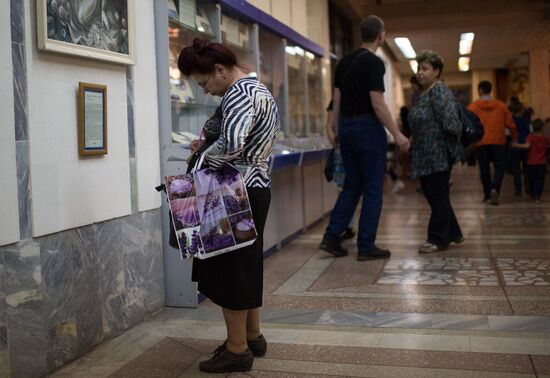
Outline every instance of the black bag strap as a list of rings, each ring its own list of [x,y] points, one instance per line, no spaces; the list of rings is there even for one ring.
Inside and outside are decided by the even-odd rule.
[[[360,57],[366,53],[371,52],[367,49],[364,50],[366,51],[363,51],[356,56],[352,61],[348,67],[348,68],[344,74],[344,75],[342,78],[342,84],[343,84],[349,73],[354,64],[357,62]]]

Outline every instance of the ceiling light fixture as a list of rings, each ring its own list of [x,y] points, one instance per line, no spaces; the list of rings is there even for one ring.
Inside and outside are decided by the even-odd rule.
[[[467,32],[469,33],[461,33],[459,44],[459,51],[460,55],[467,55],[471,54],[473,43],[475,36],[476,35],[472,32]]]
[[[414,74],[415,73],[416,75],[418,67],[418,62],[415,60],[411,60],[410,59],[409,64]]]
[[[396,37],[398,38],[394,38],[394,40],[396,44],[400,49],[404,56],[409,59],[413,59],[416,57],[416,53],[410,41],[407,37]]]
[[[470,57],[459,57],[458,62],[458,68],[461,72],[465,72],[469,71],[470,65]]]

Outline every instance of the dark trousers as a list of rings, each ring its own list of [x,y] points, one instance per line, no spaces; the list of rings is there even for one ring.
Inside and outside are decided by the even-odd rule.
[[[342,233],[347,227],[356,209],[360,197],[363,197],[358,232],[358,251],[368,251],[373,250],[382,207],[383,188],[386,160],[387,137],[383,127],[376,117],[367,115],[359,117],[344,117],[340,120],[339,135],[340,147],[345,173],[345,179],[343,189],[339,196],[332,213],[329,224],[325,233],[325,238],[334,241],[339,241]]]
[[[546,173],[546,165],[528,165],[527,167],[529,172],[529,176],[531,188],[531,196],[538,200],[541,196],[544,189],[544,184]]]
[[[525,189],[525,193],[529,193],[530,184],[528,176],[527,163],[527,155],[528,151],[524,149],[514,148],[510,148],[510,162],[512,174],[514,178],[515,193],[522,193],[522,175]]]
[[[449,187],[450,171],[444,171],[421,177],[420,178],[422,189],[431,209],[431,214],[428,227],[428,235],[427,242],[441,246],[447,246],[453,241],[462,237],[462,233],[451,204]]]
[[[480,176],[483,188],[485,198],[489,198],[491,190],[495,189],[499,194],[504,175],[506,162],[506,150],[504,145],[484,145],[477,148],[477,155],[479,164]],[[490,163],[493,162],[493,175],[491,175],[491,170]]]

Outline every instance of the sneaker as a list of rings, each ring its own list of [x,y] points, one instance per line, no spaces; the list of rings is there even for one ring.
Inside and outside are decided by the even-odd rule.
[[[341,257],[346,256],[348,255],[348,251],[342,247],[341,248],[340,242],[337,242],[331,241],[325,238],[323,238],[321,245],[320,243],[319,249],[323,250],[329,253],[335,257]]]
[[[494,206],[500,205],[499,204],[499,196],[498,192],[494,189],[492,189],[490,193],[490,204]]]
[[[461,244],[465,242],[465,238],[463,236],[459,236],[461,237],[455,238],[452,242],[455,244]]]
[[[267,349],[267,344],[266,340],[262,334],[259,335],[257,339],[253,340],[247,340],[247,344],[254,357],[261,357],[265,356]]]
[[[447,249],[447,246],[441,246],[428,242],[420,246],[418,252],[421,253],[432,253],[445,250]]]
[[[394,194],[398,193],[401,190],[405,187],[405,185],[402,180],[397,180],[393,185],[392,190],[391,188],[391,193]]]
[[[356,235],[352,228],[348,228],[342,233],[341,238],[341,240],[348,240],[354,238]]]
[[[214,351],[213,357],[207,360],[200,362],[199,366],[199,370],[203,372],[218,373],[251,371],[254,359],[250,349],[246,349],[243,353],[237,354],[230,352],[226,347],[226,342]]]
[[[383,259],[389,258],[391,256],[391,252],[388,250],[384,250],[379,248],[375,246],[372,250],[368,251],[358,251],[357,260],[360,261],[370,260]]]

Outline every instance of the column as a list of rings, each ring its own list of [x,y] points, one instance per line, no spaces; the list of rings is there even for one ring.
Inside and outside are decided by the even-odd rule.
[[[539,48],[529,51],[529,71],[530,81],[529,79],[530,97],[531,101],[529,105],[534,109],[536,118],[543,118],[550,117],[550,51],[545,48]]]

